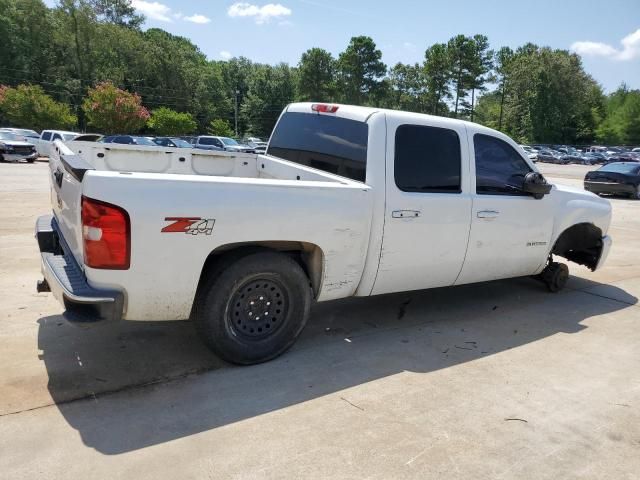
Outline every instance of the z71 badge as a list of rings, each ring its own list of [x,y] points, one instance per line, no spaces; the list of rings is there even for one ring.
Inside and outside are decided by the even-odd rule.
[[[211,235],[215,223],[215,219],[205,219],[198,217],[167,217],[163,220],[170,222],[172,222],[161,230],[162,233],[182,233],[194,235],[204,234],[205,235]]]

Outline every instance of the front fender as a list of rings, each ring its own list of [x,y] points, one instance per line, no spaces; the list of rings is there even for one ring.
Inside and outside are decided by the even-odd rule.
[[[552,248],[560,235],[569,228],[575,225],[584,223],[591,224],[600,229],[603,236],[607,234],[611,221],[611,205],[609,201],[599,197],[591,192],[587,192],[581,189],[555,184],[551,194],[554,198],[554,207],[555,215],[551,246]]]

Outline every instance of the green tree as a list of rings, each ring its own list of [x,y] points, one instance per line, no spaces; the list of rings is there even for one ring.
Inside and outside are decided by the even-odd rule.
[[[611,144],[627,144],[636,145],[640,144],[640,90],[631,90],[624,84],[606,98],[606,115],[604,119],[597,129],[597,139],[601,142]]]
[[[106,134],[121,133],[135,133],[145,125],[150,116],[148,110],[142,106],[140,95],[119,89],[109,82],[104,82],[89,90],[83,104],[83,109],[90,125]]]
[[[70,128],[76,125],[77,120],[67,105],[57,102],[45,93],[41,87],[36,85],[20,85],[14,88],[2,87],[0,94],[0,108],[5,118],[15,126],[40,130],[50,128]]]
[[[502,129],[503,116],[504,110],[504,105],[507,93],[509,70],[509,66],[512,59],[513,59],[514,53],[512,49],[508,47],[501,47],[495,54],[494,62],[496,79],[498,84],[499,97],[499,109],[498,122],[496,126],[497,129]]]
[[[298,67],[298,74],[297,97],[303,101],[329,101],[333,100],[335,88],[335,78],[336,62],[332,55],[324,49],[318,48],[311,48],[302,54]]]
[[[138,29],[143,23],[145,19],[144,15],[137,14],[135,9],[132,5],[131,0],[89,0],[89,3],[93,8],[97,15],[99,20],[120,26]]]
[[[251,79],[246,99],[242,107],[242,113],[248,124],[248,131],[255,135],[268,137],[284,107],[294,99],[295,93],[295,78],[291,68],[285,64],[280,64],[275,66],[263,65],[257,68]]]
[[[423,65],[424,76],[427,90],[427,103],[428,107],[427,111],[436,115],[447,110],[446,101],[451,98],[450,86],[452,65],[450,53],[447,44],[441,43],[437,43],[428,48],[425,52],[425,59]]]
[[[474,122],[474,112],[476,92],[482,92],[486,90],[486,83],[493,78],[491,74],[493,67],[493,60],[494,52],[489,49],[489,42],[487,37],[483,35],[474,35],[473,40],[473,44],[472,55],[470,59],[469,76],[469,86],[471,90],[470,116],[470,120]]]
[[[364,36],[352,37],[347,49],[340,54],[337,63],[339,90],[338,94],[344,102],[359,105],[369,105],[375,103],[382,85],[382,78],[386,72],[386,66],[381,60],[382,54],[370,37]]]
[[[228,121],[221,119],[213,119],[210,123],[207,129],[208,133],[212,135],[219,136],[231,137],[234,135],[234,131]]]
[[[447,47],[451,64],[452,77],[451,79],[453,87],[455,99],[454,108],[454,115],[457,117],[461,109],[469,108],[466,104],[465,99],[472,83],[472,77],[473,59],[475,51],[475,45],[472,38],[461,35],[457,35],[449,40]]]
[[[418,64],[410,65],[398,63],[389,71],[390,95],[392,96],[389,107],[407,111],[420,112],[425,112],[426,104],[426,85],[423,68]]]
[[[197,124],[190,113],[183,113],[172,110],[166,107],[162,107],[153,110],[148,121],[148,127],[159,135],[168,136],[179,136],[192,133],[196,130]]]

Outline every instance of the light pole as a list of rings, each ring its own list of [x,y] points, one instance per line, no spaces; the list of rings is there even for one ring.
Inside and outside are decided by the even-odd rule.
[[[235,136],[238,137],[238,96],[240,92],[236,88],[235,93],[235,114],[234,118],[235,122]]]

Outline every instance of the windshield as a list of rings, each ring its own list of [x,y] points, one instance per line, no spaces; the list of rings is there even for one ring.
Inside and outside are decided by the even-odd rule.
[[[171,140],[177,147],[184,148],[191,148],[192,146],[190,143],[182,139],[172,138]]]
[[[32,137],[39,138],[39,134],[36,132],[32,130],[24,129],[16,129],[15,131],[19,134],[28,137]]]
[[[636,164],[626,163],[611,163],[600,168],[598,171],[605,172],[628,173],[632,174],[636,174],[640,168],[640,165]]]
[[[222,142],[226,145],[239,145],[239,143],[235,140],[231,138],[225,137],[221,137]]]
[[[6,132],[0,132],[0,140],[13,140],[13,141],[17,140],[17,136],[12,133]]]
[[[67,141],[73,140],[79,134],[73,133],[65,133],[67,134],[62,134],[63,139]]]
[[[136,145],[142,145],[157,146],[156,144],[149,139],[145,137],[132,137]]]

